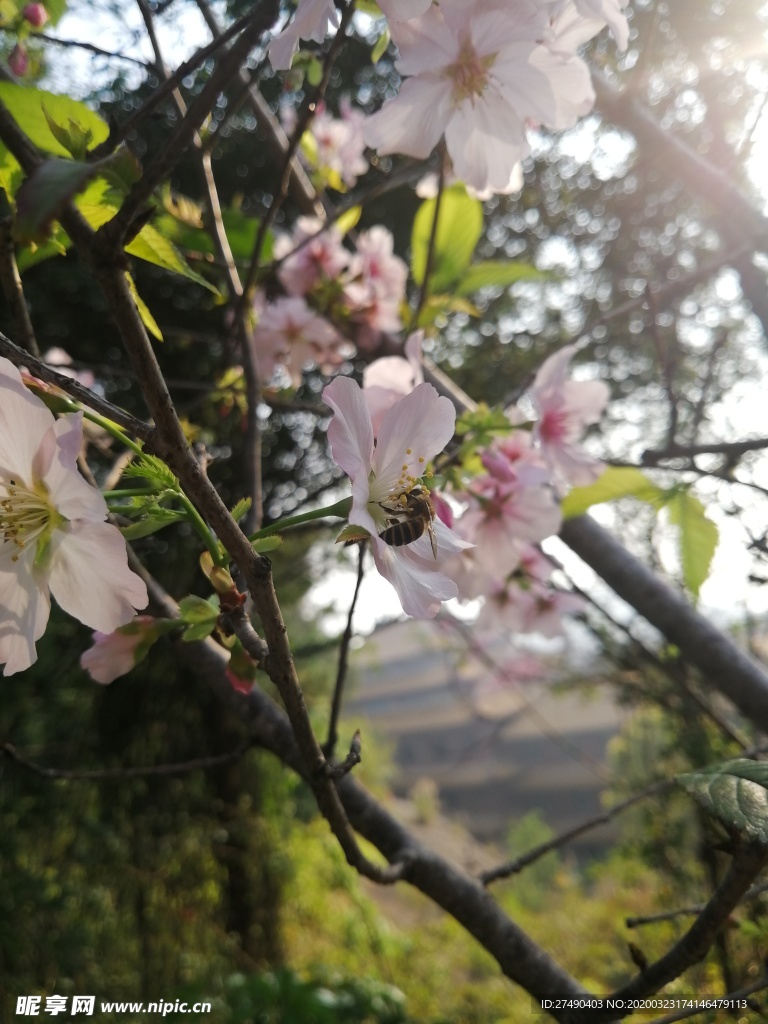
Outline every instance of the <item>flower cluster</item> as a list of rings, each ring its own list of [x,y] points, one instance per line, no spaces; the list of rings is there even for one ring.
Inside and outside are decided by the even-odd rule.
[[[578,446],[584,428],[598,420],[608,396],[607,386],[598,381],[577,382],[567,376],[574,347],[563,348],[544,362],[531,388],[531,398],[538,417],[529,430],[522,429],[520,410],[509,410],[509,430],[480,452],[483,472],[475,475],[453,496],[463,509],[454,522],[453,508],[435,491],[431,491],[429,512],[437,539],[437,559],[431,558],[425,534],[400,547],[386,544],[386,523],[409,517],[408,493],[422,488],[426,464],[443,450],[453,432],[454,414],[449,402],[424,383],[420,363],[421,332],[408,339],[405,357],[389,357],[374,361],[366,370],[362,395],[354,382],[339,378],[325,389],[324,399],[335,412],[329,431],[333,458],[353,482],[353,502],[349,522],[371,537],[377,569],[394,584],[406,613],[432,617],[447,597],[486,598],[479,625],[503,624],[506,630],[556,635],[561,629],[563,615],[581,610],[580,598],[551,586],[552,567],[537,545],[558,532],[562,520],[558,497],[564,486],[592,481],[603,466]]]
[[[383,331],[398,331],[401,327],[400,308],[405,296],[407,266],[394,252],[392,234],[380,225],[359,234],[355,253],[347,249],[339,232],[332,228],[324,230],[318,219],[301,217],[292,235],[279,238],[275,243],[274,256],[280,262],[278,277],[288,296],[268,303],[259,295],[254,309],[259,319],[253,337],[256,357],[263,380],[269,380],[277,366],[284,366],[296,386],[300,381],[302,368],[311,365],[330,371],[351,354],[351,338],[359,349],[375,345]]]

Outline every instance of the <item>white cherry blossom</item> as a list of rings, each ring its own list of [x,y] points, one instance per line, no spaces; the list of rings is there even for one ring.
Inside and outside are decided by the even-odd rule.
[[[551,31],[549,6],[533,0],[518,0],[512,5],[501,0],[442,0],[439,7],[434,5],[420,18],[392,24],[392,37],[399,49],[398,71],[406,77],[399,94],[368,120],[364,134],[369,144],[383,154],[396,152],[425,159],[443,135],[456,177],[477,191],[509,191],[511,169],[529,150],[524,127],[529,119],[555,129],[568,128],[593,106],[594,94],[586,64],[570,53],[552,50],[544,41]]]
[[[134,609],[144,607],[148,599],[145,583],[128,568],[126,546],[118,529],[105,521],[108,512],[102,495],[82,478],[76,466],[82,439],[82,413],[72,414],[56,420],[46,406],[24,386],[20,373],[8,360],[0,357],[0,657],[6,676],[27,668],[36,660],[35,642],[43,635],[49,616],[51,592],[62,609],[92,628],[108,634],[135,617]]]
[[[409,544],[396,547],[388,545],[379,535],[387,526],[387,514],[417,486],[429,463],[446,445],[454,434],[455,411],[449,399],[440,396],[432,385],[421,383],[385,414],[375,443],[370,416],[360,387],[349,378],[338,377],[325,388],[322,399],[335,412],[328,431],[333,460],[347,473],[352,483],[352,506],[348,522],[369,534],[377,570],[394,586],[405,613],[418,618],[430,618],[436,615],[442,602],[457,596],[457,586],[442,570],[442,559],[451,557],[467,546],[438,518],[432,522],[437,541],[438,561],[434,557],[426,534]]]

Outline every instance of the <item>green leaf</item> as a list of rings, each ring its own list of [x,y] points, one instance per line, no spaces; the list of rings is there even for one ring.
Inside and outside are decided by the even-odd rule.
[[[177,478],[163,461],[156,456],[144,453],[124,468],[123,475],[130,478],[144,478],[153,485],[175,492],[179,490]]]
[[[665,506],[668,511],[671,523],[678,527],[679,535],[679,547],[684,583],[696,599],[702,584],[707,579],[719,538],[717,526],[707,517],[703,506],[699,500],[686,489],[676,488],[668,499]]]
[[[680,775],[675,780],[711,815],[728,827],[764,845],[768,845],[768,763],[742,759],[738,759]]]
[[[249,510],[252,504],[252,500],[248,497],[244,497],[238,501],[231,511],[232,516],[236,522],[239,522],[242,518]]]
[[[126,279],[132,296],[142,321],[148,332],[154,336],[161,343],[164,339],[160,329],[151,312],[137,291],[135,283],[131,275],[126,273]]]
[[[180,618],[185,622],[191,624],[207,623],[211,622],[215,625],[220,613],[220,604],[218,595],[214,595],[208,600],[192,595],[183,598],[179,603]]]
[[[283,537],[279,535],[273,535],[258,539],[252,541],[252,546],[257,553],[266,553],[276,549],[283,544]]]
[[[82,192],[91,180],[98,176],[109,177],[129,175],[131,168],[135,171],[138,166],[134,158],[123,148],[102,161],[88,163],[55,157],[44,162],[21,186],[16,197],[17,215],[14,231],[21,242],[38,241],[49,235],[51,222],[58,217],[65,204],[78,193]],[[128,177],[126,184],[132,183]]]
[[[432,270],[430,289],[435,292],[448,289],[464,275],[469,265],[483,227],[482,202],[469,197],[463,184],[455,184],[445,189],[441,198],[437,230],[432,260]],[[416,285],[423,285],[426,272],[430,240],[432,233],[437,199],[423,201],[416,214],[411,237],[411,271]]]
[[[98,144],[108,139],[109,131],[107,123],[85,105],[66,96],[54,94],[46,91],[6,82],[0,82],[0,98],[34,144],[48,153],[62,157],[71,156],[70,152],[55,135],[51,128],[51,121],[60,126],[70,126],[68,130],[90,135],[94,144]]]
[[[456,312],[462,312],[474,317],[478,317],[482,314],[479,309],[467,299],[456,296],[444,294],[438,294],[429,296],[420,313],[417,322],[417,327],[428,327],[434,324],[439,317]]]
[[[462,276],[455,289],[456,294],[464,296],[472,294],[482,288],[491,286],[500,287],[507,287],[521,280],[545,280],[550,279],[552,275],[542,271],[527,263],[504,261],[486,261],[470,265]]]
[[[132,255],[170,271],[178,274],[204,287],[218,296],[218,289],[190,267],[172,243],[149,223],[139,233],[126,247],[126,252]]]
[[[93,133],[89,128],[85,128],[70,119],[68,125],[59,124],[51,117],[43,102],[42,109],[50,130],[56,139],[74,160],[81,161],[85,159],[89,147],[93,139]]]
[[[625,497],[633,497],[659,508],[663,505],[666,499],[666,492],[647,477],[639,470],[632,467],[612,467],[608,466],[596,482],[584,487],[574,487],[562,501],[562,509],[565,519],[583,514],[593,505]]]
[[[161,530],[171,523],[149,517],[145,517],[134,523],[120,527],[120,531],[123,537],[127,540],[136,540],[153,534]]]
[[[216,622],[208,622],[191,625],[186,627],[182,635],[181,639],[186,642],[191,642],[204,639],[211,635],[216,626]]]

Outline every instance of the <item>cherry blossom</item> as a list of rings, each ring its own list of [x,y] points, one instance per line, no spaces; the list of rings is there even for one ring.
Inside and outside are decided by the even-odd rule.
[[[443,0],[438,7],[433,5],[421,18],[392,24],[392,37],[399,49],[398,71],[407,78],[397,95],[366,123],[365,136],[369,144],[384,154],[397,152],[426,159],[443,134],[455,174],[475,190],[508,191],[512,167],[530,151],[524,134],[527,118],[556,129],[568,128],[593,106],[594,96],[586,64],[572,54],[553,50],[544,41],[550,30],[547,5],[529,0],[518,0],[513,6],[499,0]]]
[[[381,226],[376,226],[360,234],[356,244],[356,251],[346,275],[342,294],[351,311],[353,321],[377,332],[386,331],[395,332],[401,329],[400,306],[404,299],[408,270],[404,261],[394,254],[394,240],[391,232]]]
[[[466,494],[468,505],[457,526],[457,532],[476,546],[463,556],[459,576],[461,596],[466,599],[477,597],[507,578],[518,566],[528,547],[558,532],[563,518],[552,488],[549,470],[540,463],[538,453],[531,447],[530,436],[524,431],[515,431],[509,436],[496,442],[482,453],[481,460],[488,473],[474,478]]]
[[[441,571],[443,559],[451,557],[467,546],[438,519],[432,521],[437,542],[438,560],[434,558],[426,533],[411,543],[397,547],[387,545],[379,535],[387,527],[387,516],[402,505],[402,499],[418,487],[430,461],[441,452],[453,435],[456,412],[448,399],[440,396],[430,384],[422,383],[393,406],[384,416],[376,443],[370,416],[360,387],[352,379],[339,377],[325,388],[322,399],[335,412],[328,430],[333,460],[347,473],[352,483],[352,505],[348,522],[369,536],[377,569],[394,586],[405,612],[417,618],[434,618],[442,602],[457,596],[456,584]]]
[[[299,217],[293,235],[283,235],[275,241],[273,256],[281,263],[278,274],[281,284],[290,295],[306,295],[315,288],[334,282],[351,263],[351,253],[343,247],[341,235],[333,228],[323,230],[323,224],[319,219],[310,217]]]
[[[92,628],[108,634],[134,617],[134,609],[144,607],[148,599],[145,583],[128,568],[125,542],[117,528],[105,522],[107,511],[103,496],[83,479],[75,465],[82,441],[82,413],[71,414],[56,420],[46,406],[24,386],[20,373],[8,360],[0,357],[0,609],[0,662],[5,662],[5,676],[28,668],[36,659],[35,642],[43,635],[50,612],[50,592],[65,611]]]
[[[515,634],[537,633],[546,638],[555,638],[564,632],[564,616],[583,613],[586,606],[584,599],[576,594],[547,587],[536,581],[530,581],[522,585],[518,579],[513,578],[507,582],[495,585],[487,595],[476,624],[478,630],[501,630]]]
[[[404,348],[405,356],[386,356],[373,361],[365,369],[363,375],[363,391],[372,422],[375,436],[377,436],[385,412],[423,381],[423,373],[421,361],[421,350],[424,334],[421,330],[409,335]]]
[[[331,30],[337,28],[339,23],[339,15],[332,0],[300,0],[297,10],[288,24],[268,45],[268,55],[274,70],[289,70],[300,40],[311,40],[321,44]]]
[[[543,457],[552,474],[555,485],[561,490],[570,485],[586,485],[598,478],[604,465],[581,448],[578,443],[587,427],[599,421],[610,394],[607,384],[600,381],[577,382],[568,378],[569,364],[576,350],[574,346],[566,346],[547,359],[538,371],[530,393],[539,419],[533,430],[534,441],[539,445]]]
[[[627,5],[626,0],[554,0],[550,4],[551,33],[547,41],[552,48],[574,53],[584,43],[595,36],[607,25],[610,29],[619,49],[624,51],[628,44],[629,28],[624,10]]]
[[[290,376],[293,385],[298,386],[301,382],[303,368],[310,365],[316,365],[328,372],[339,366],[345,357],[345,341],[327,320],[313,312],[302,297],[287,296],[279,298],[274,302],[262,306],[258,323],[253,332],[253,343],[260,374],[264,381],[269,381],[278,365],[284,367]]]
[[[432,4],[432,0],[379,0],[379,5],[382,11],[390,22],[412,19],[420,16],[426,12]]]
[[[127,624],[110,633],[93,632],[93,646],[81,655],[80,663],[97,683],[108,684],[117,678],[128,673],[145,657],[153,643],[158,639],[160,632],[157,627],[158,620],[149,615],[140,615]]]
[[[362,111],[355,109],[346,98],[340,102],[341,118],[333,118],[322,105],[309,127],[316,145],[315,163],[324,179],[335,175],[340,182],[349,187],[354,186],[358,177],[366,173],[369,165],[364,156],[365,144],[363,133],[363,128],[366,118]]]

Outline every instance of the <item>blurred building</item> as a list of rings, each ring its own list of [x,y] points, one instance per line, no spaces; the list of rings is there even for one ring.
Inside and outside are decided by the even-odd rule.
[[[484,662],[468,651],[466,639],[444,624],[408,620],[378,627],[355,653],[352,661],[354,686],[346,711],[348,722],[365,727],[365,719],[392,744],[396,774],[393,787],[398,795],[428,792],[430,778],[443,813],[458,818],[481,840],[501,840],[514,823],[534,808],[557,833],[601,812],[600,794],[607,784],[606,745],[620,728],[627,711],[618,705],[607,686],[559,686],[557,681],[572,673],[573,659],[566,673],[562,654],[541,654],[547,666],[547,679],[516,683],[500,682],[494,664],[504,664],[505,650],[500,643]],[[588,833],[572,847],[581,857],[600,850],[613,837],[608,828]],[[581,664],[578,671],[582,678],[589,664]]]

